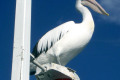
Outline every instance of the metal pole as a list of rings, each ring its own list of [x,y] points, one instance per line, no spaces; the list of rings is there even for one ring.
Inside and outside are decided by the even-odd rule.
[[[13,52],[13,56],[12,71],[11,80],[29,80],[29,72],[30,56],[30,36],[31,26],[30,28],[31,24],[31,0],[16,0],[16,11],[15,22],[14,37],[14,43]]]

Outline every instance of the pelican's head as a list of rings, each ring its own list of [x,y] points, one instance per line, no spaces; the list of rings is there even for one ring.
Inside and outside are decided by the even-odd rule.
[[[99,6],[101,5],[95,1],[97,0],[81,0],[81,4],[89,7],[95,11],[101,14],[109,16],[109,14],[101,7],[103,6]]]

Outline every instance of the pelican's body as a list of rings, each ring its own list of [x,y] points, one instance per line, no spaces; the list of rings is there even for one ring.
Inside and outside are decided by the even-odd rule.
[[[50,31],[41,38],[37,45],[38,49],[37,51],[40,51],[41,48],[44,47],[43,49],[43,53],[42,53],[36,58],[37,60],[40,64],[44,64],[49,62],[50,63],[52,62],[57,63],[56,56],[59,56],[61,64],[64,65],[65,65],[79,53],[82,51],[82,50],[87,44],[90,40],[92,36],[94,29],[94,23],[90,23],[93,24],[90,28],[90,26],[85,24],[85,23],[80,24],[76,24],[72,21],[70,21],[68,22],[63,24]],[[65,30],[63,31],[64,35],[62,37],[62,30]],[[49,48],[46,52],[46,47],[48,47]],[[61,39],[59,39],[60,35],[61,32]],[[56,40],[54,44],[55,36],[56,38]],[[51,43],[54,45],[52,46],[51,45]],[[54,40],[50,40],[50,39],[54,39]],[[65,26],[67,25],[68,27]],[[85,26],[87,27],[82,27]],[[51,49],[50,47],[51,46],[51,47]]]
[[[61,65],[65,65],[77,55],[81,52],[88,43],[90,40],[93,34],[94,30],[94,22],[91,14],[89,10],[81,4],[80,5],[81,1],[82,0],[77,0],[76,5],[77,10],[81,13],[83,17],[83,21],[80,23],[76,23],[72,21],[67,22],[51,30],[44,35],[38,42],[35,47],[33,51],[33,55],[35,56],[37,61],[42,65],[42,64],[51,63],[58,63],[59,65],[59,61]],[[36,67],[36,66],[31,63],[31,72],[34,72]]]

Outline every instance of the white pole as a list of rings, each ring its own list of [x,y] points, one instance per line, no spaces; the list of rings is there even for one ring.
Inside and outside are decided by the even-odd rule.
[[[16,10],[15,23],[14,40],[13,55],[12,71],[11,80],[29,80],[29,72],[30,56],[30,39],[31,23],[31,0],[16,0]]]

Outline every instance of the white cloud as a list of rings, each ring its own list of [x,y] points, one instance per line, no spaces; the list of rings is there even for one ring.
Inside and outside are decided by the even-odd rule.
[[[100,3],[103,7],[110,15],[109,17],[101,16],[102,18],[111,22],[118,23],[116,24],[120,24],[120,0],[100,0]]]

